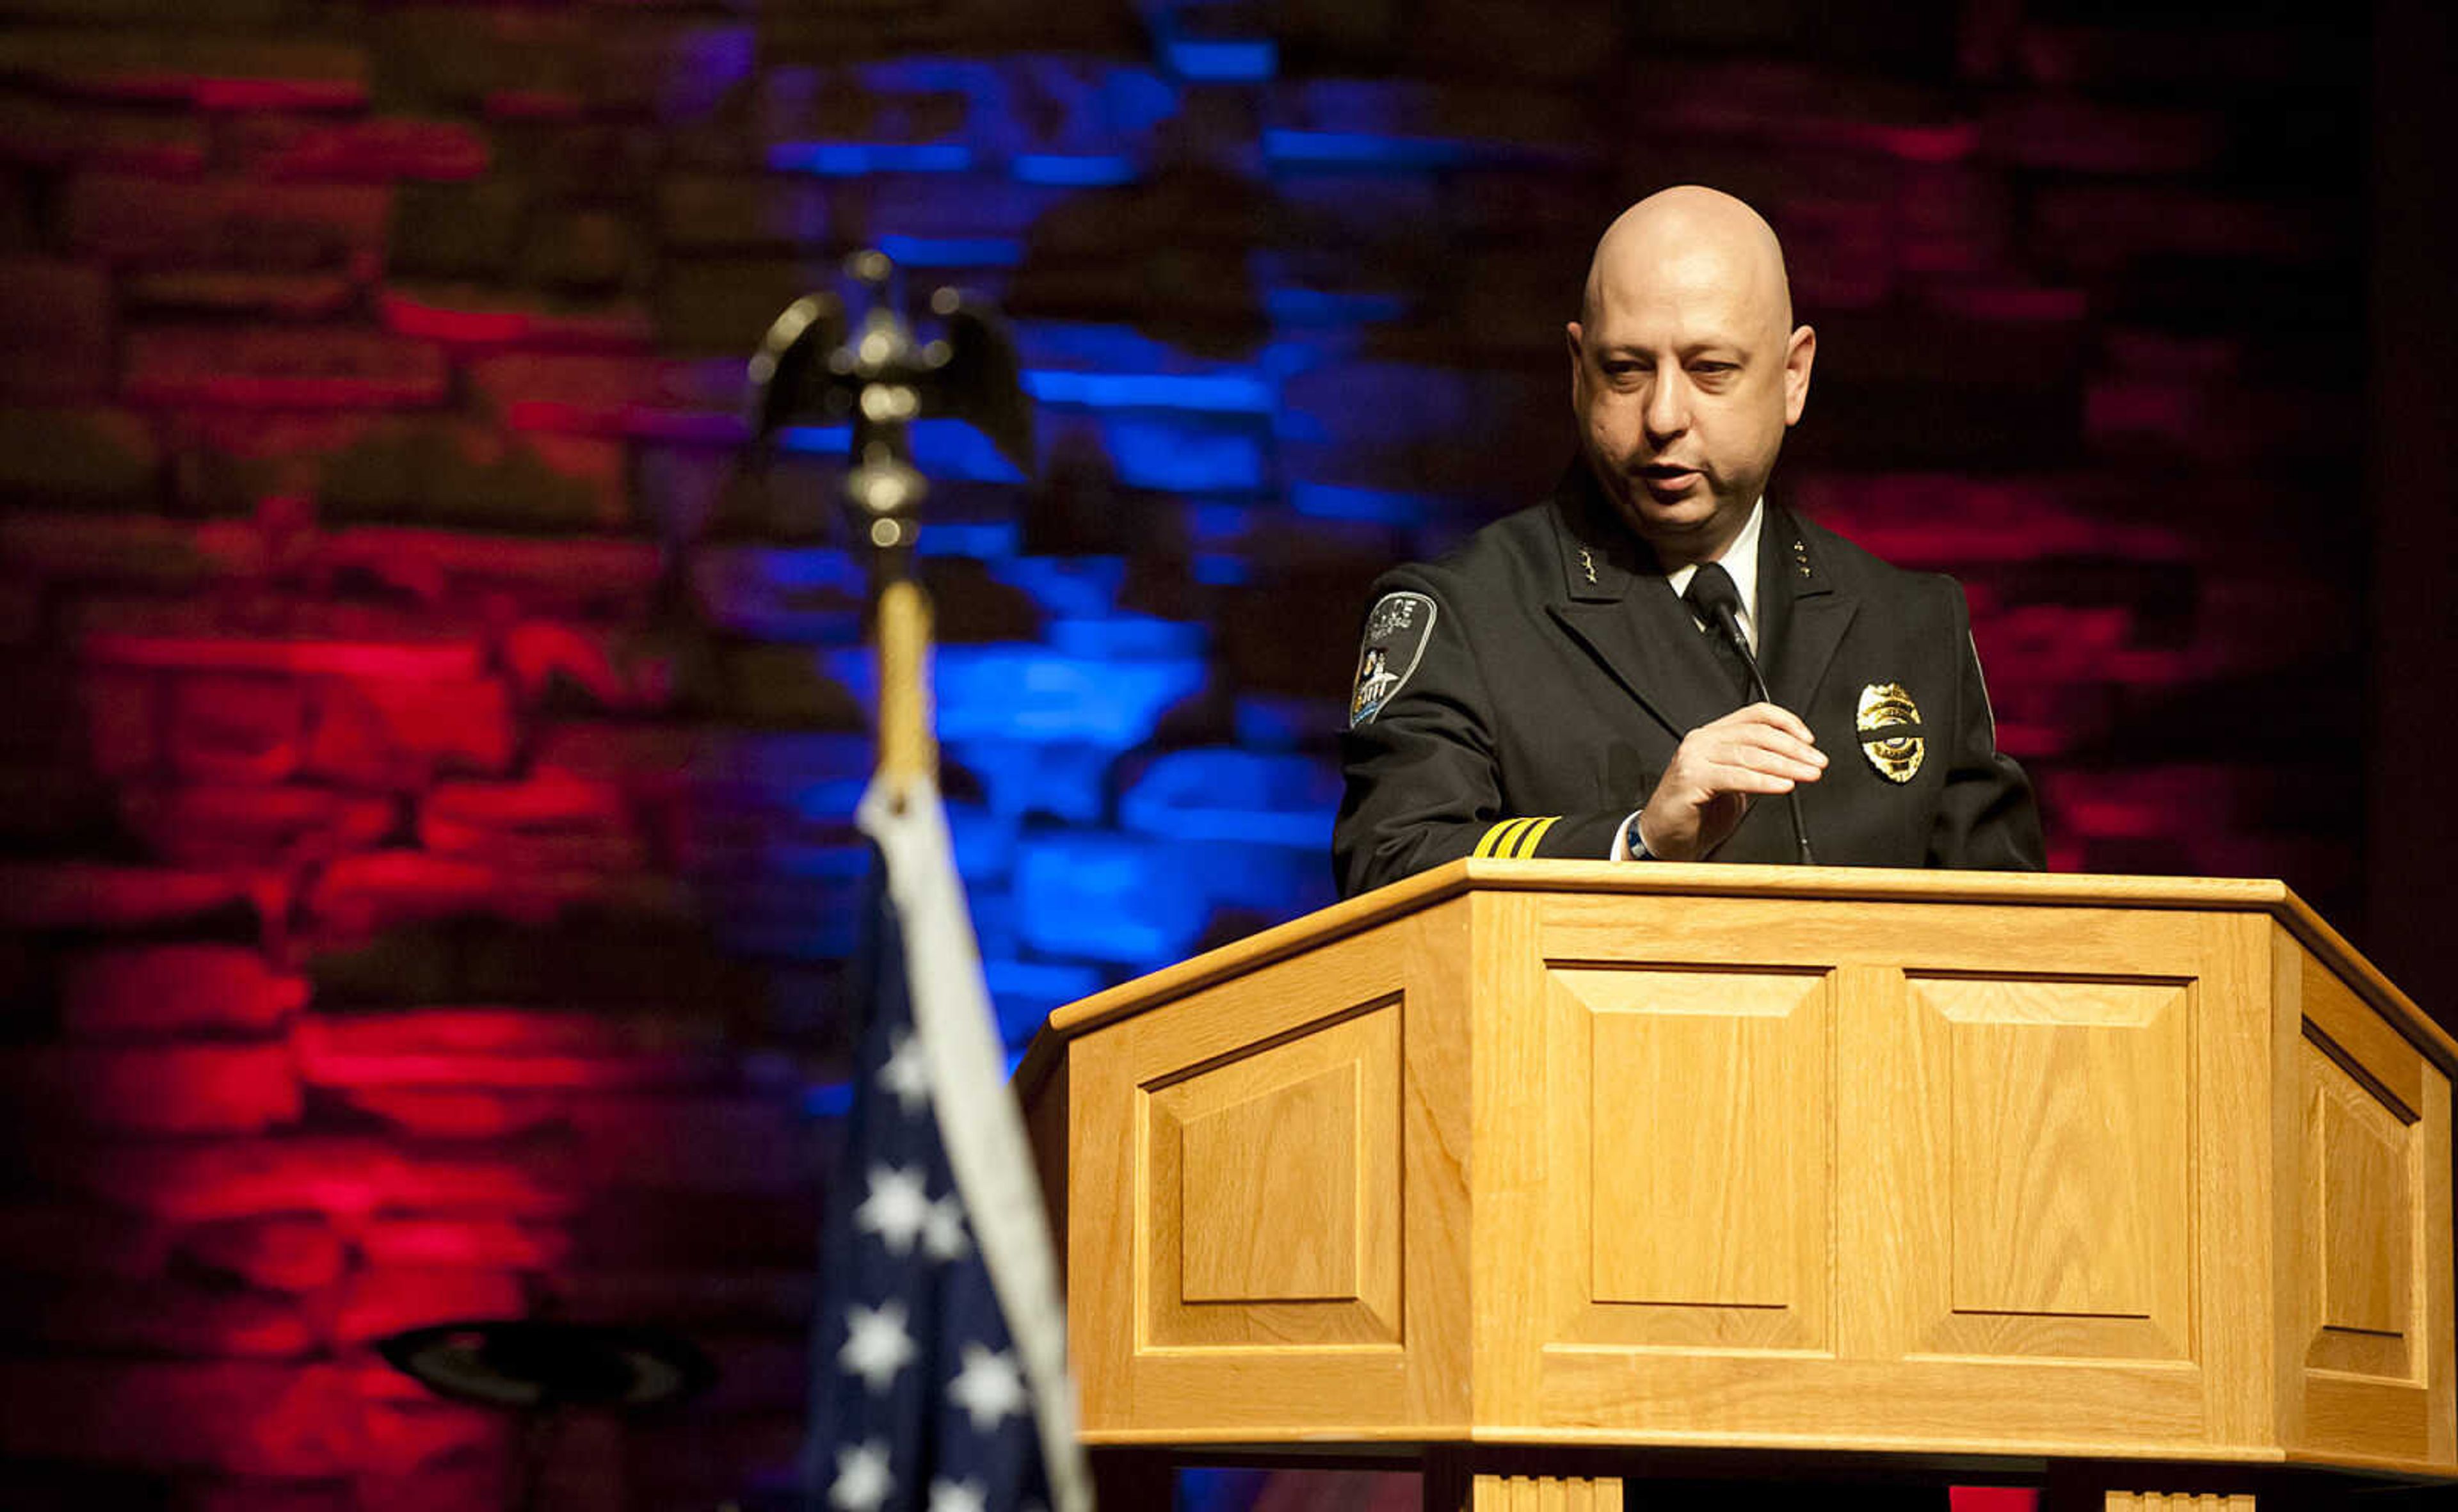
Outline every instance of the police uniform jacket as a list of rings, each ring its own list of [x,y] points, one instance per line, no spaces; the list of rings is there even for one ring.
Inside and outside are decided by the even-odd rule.
[[[1582,463],[1574,463],[1550,501],[1494,523],[1440,561],[1397,567],[1376,582],[1344,748],[1344,793],[1334,832],[1334,860],[1343,895],[1353,895],[1465,855],[1607,859],[1620,825],[1653,790],[1683,735],[1746,702],[1649,550],[1618,519]],[[1760,664],[1774,700],[1806,721],[1829,762],[1818,781],[1799,786],[1802,815],[1820,864],[2041,869],[2045,851],[2033,793],[2020,767],[1995,750],[1993,722],[1960,587],[1949,577],[1903,571],[1769,502],[1760,532],[1755,622]],[[1710,860],[1777,863],[1800,859],[1787,803],[1761,797]]]

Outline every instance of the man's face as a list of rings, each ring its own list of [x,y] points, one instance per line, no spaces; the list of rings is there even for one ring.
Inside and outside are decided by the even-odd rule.
[[[1816,337],[1806,325],[1788,333],[1781,289],[1764,269],[1712,244],[1694,243],[1668,252],[1642,245],[1617,250],[1592,287],[1585,321],[1568,325],[1573,401],[1586,456],[1605,494],[1635,531],[1652,545],[1668,567],[1715,558],[1729,544],[1765,487],[1787,427],[1799,419],[1805,402]]]

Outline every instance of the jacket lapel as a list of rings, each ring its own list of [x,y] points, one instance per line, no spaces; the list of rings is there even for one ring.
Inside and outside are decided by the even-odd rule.
[[[1763,622],[1760,642],[1762,670],[1777,703],[1797,713],[1806,710],[1859,607],[1856,598],[1836,589],[1821,568],[1813,549],[1787,512],[1769,503],[1760,540],[1759,598]]]
[[[1651,555],[1609,511],[1581,461],[1574,461],[1556,491],[1554,519],[1563,570],[1562,597],[1547,606],[1553,618],[1677,737],[1729,712],[1735,705],[1726,677],[1686,610],[1668,586]]]

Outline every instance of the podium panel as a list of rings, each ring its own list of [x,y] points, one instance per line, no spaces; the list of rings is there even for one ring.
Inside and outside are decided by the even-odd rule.
[[[2193,1180],[2191,1034],[2195,982],[1907,977],[1914,1031],[1944,1039],[1951,1087],[1948,1315],[1923,1342],[1932,1352],[2190,1359],[2189,1304],[2195,1250],[2189,1218]],[[1998,1323],[2017,1319],[2056,1320],[2056,1328],[2028,1340]]]
[[[2458,1447],[2451,1425],[2453,1330],[2448,1230],[2450,1150],[2449,1078],[2308,951],[2282,942],[2280,977],[2297,1010],[2287,1102],[2296,1223],[2291,1244],[2298,1285],[2284,1302],[2289,1376],[2285,1409],[2297,1446],[2305,1453],[2399,1461],[2448,1459]]]
[[[1291,1031],[1288,1036],[1245,1054],[1160,1079],[1141,1093],[1145,1141],[1137,1230],[1152,1245],[1143,1326],[1156,1345],[1400,1342],[1399,1054],[1402,1002],[1395,996]]]
[[[1447,1143],[1430,1091],[1456,1078],[1465,1055],[1457,1022],[1464,998],[1465,911],[1435,909],[1353,940],[1342,951],[1304,955],[1218,984],[1082,1046],[1070,1067],[1069,1272],[1074,1322],[1129,1346],[1095,1356],[1078,1347],[1077,1371],[1087,1429],[1132,1420],[1144,1435],[1199,1428],[1250,1434],[1306,1426],[1372,1436],[1399,1424],[1464,1419],[1466,1371],[1459,1325],[1434,1305],[1458,1291],[1466,1227],[1462,1183],[1438,1158]]]
[[[1696,1442],[1759,1442],[1814,1421],[1826,1433],[2010,1442],[2089,1438],[2146,1453],[2249,1440],[2261,1425],[2244,1385],[2262,1366],[2230,1331],[2202,1328],[2201,1293],[2235,1285],[2236,1256],[2267,1244],[2256,1158],[2199,1127],[2206,1069],[2254,1076],[2267,1036],[2258,1014],[2214,1027],[2202,1021],[2206,993],[2268,974],[2263,935],[2184,913],[1854,904],[1530,894],[1496,900],[1497,938],[1532,937],[1522,997],[1543,1001],[1549,1079],[1529,1106],[1548,1126],[1549,1170],[1502,1175],[1553,1194],[1544,1221],[1548,1302],[1503,1315],[1490,1347],[1537,1357],[1525,1398],[1481,1400],[1479,1411],[1534,1436],[1633,1433]],[[1478,1127],[1510,1114],[1498,1101]]]
[[[1548,1186],[1562,1197],[1551,1244],[1558,1340],[1586,1347],[1754,1352],[1829,1350],[1833,990],[1826,973],[1668,965],[1646,968],[1588,963],[1549,969],[1550,1074],[1542,1089],[1555,1170]]]

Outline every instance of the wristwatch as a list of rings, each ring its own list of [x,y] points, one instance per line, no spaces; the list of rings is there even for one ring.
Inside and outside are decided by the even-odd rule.
[[[1624,834],[1625,848],[1631,860],[1657,860],[1648,848],[1642,835],[1640,819],[1643,816],[1643,810],[1633,814],[1626,823]]]

